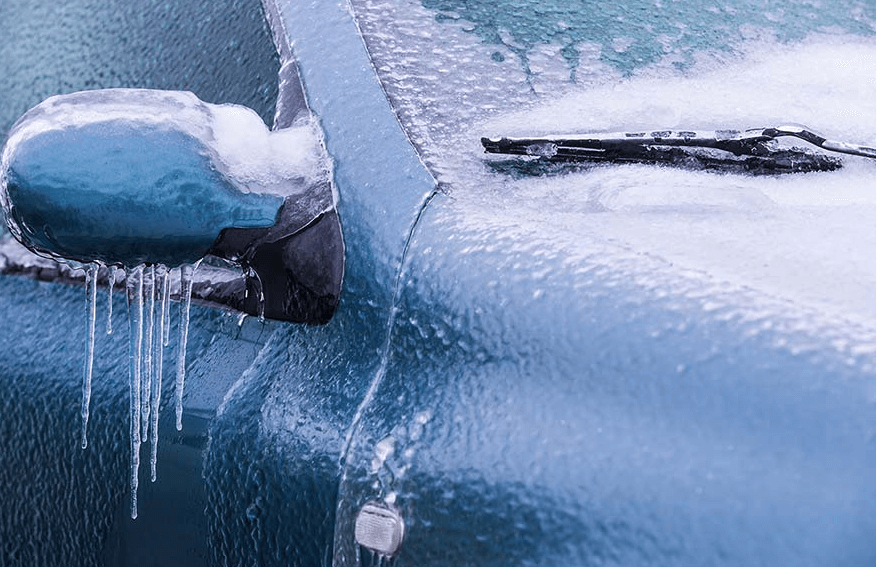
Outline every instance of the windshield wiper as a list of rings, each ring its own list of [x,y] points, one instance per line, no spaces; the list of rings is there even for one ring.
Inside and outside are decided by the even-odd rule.
[[[794,125],[783,126],[742,130],[691,131],[685,130],[672,130],[550,135],[534,137],[513,137],[481,138],[486,153],[528,156],[561,162],[585,162],[604,161],[619,162],[664,163],[702,169],[736,169],[759,173],[772,173],[833,170],[842,166],[841,160],[832,156],[799,148],[780,148],[775,139],[782,137],[795,137],[828,151],[875,159],[875,149],[867,147],[829,140],[805,127]]]

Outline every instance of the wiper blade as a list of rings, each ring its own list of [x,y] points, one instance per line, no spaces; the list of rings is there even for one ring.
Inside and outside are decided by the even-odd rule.
[[[739,168],[769,172],[800,171],[820,171],[838,169],[842,163],[836,158],[795,148],[777,148],[775,140],[781,137],[796,137],[825,150],[875,159],[875,149],[868,147],[829,140],[805,127],[794,125],[743,130],[692,131],[686,130],[669,130],[550,135],[534,137],[511,137],[481,138],[486,153],[541,157],[555,161],[631,161],[651,163],[667,163],[708,168]]]

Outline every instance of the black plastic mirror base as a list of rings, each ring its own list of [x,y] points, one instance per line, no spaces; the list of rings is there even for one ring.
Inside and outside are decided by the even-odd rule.
[[[248,274],[245,280],[238,279],[213,288],[213,297],[206,300],[223,304],[249,314],[269,319],[310,324],[325,324],[331,319],[338,305],[343,277],[344,249],[341,228],[337,213],[332,210],[323,214],[300,231],[276,239],[268,238],[259,239],[255,245],[248,245],[241,255],[228,253],[237,250],[235,245],[245,240],[252,242],[254,229],[231,229],[225,230],[211,254],[238,262]]]

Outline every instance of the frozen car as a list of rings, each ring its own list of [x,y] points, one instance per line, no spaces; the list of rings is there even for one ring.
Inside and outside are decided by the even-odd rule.
[[[131,454],[141,410],[128,389],[137,334],[138,289],[124,310],[123,294],[142,276],[132,264],[127,278],[101,267],[92,278],[118,281],[87,302],[81,270],[31,255],[6,236],[0,281],[2,418],[0,563],[11,565],[776,565],[872,565],[875,545],[874,440],[874,164],[868,158],[844,157],[835,171],[769,175],[645,163],[571,163],[552,160],[539,148],[522,156],[485,156],[480,140],[589,132],[715,131],[803,122],[834,139],[874,145],[874,4],[862,2],[713,3],[352,0],[320,3],[268,0],[211,5],[158,3],[130,12],[97,2],[71,4],[67,11],[3,3],[8,75],[6,87],[13,154],[13,120],[48,96],[102,86],[191,91],[205,100],[249,105],[280,130],[300,119],[316,121],[332,185],[328,207],[295,231],[294,252],[258,271],[249,257],[206,258],[195,273],[190,322],[171,308],[169,347],[151,333],[166,361],[184,360],[185,382],[180,431],[175,426],[176,368],[165,362],[158,427],[154,483],[148,442]],[[119,241],[90,242],[93,258],[62,246],[59,229],[94,238],[52,214],[38,224],[11,215],[13,230],[40,252],[114,264]],[[81,448],[82,385],[90,326],[97,327],[87,447]],[[15,66],[43,48],[50,19],[81,33],[55,57]],[[316,310],[298,286],[307,272],[325,274],[341,291]],[[42,81],[67,59],[99,62],[64,84],[47,87]],[[50,131],[61,131],[102,96],[92,93],[52,119]],[[70,196],[71,218],[118,223],[118,209],[92,211]],[[61,175],[85,163],[99,180],[113,168],[69,158]],[[40,147],[21,163],[57,166]],[[143,212],[147,234],[170,208]],[[170,254],[179,235],[163,233],[155,246]],[[127,263],[154,263],[145,244]],[[277,275],[279,295],[254,285]],[[122,20],[123,40],[104,34]],[[136,156],[149,163],[160,144]],[[185,285],[172,283],[172,292],[185,300]],[[269,229],[220,224],[213,229]]]

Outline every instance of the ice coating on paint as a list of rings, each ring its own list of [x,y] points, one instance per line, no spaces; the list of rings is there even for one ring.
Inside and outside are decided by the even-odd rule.
[[[89,417],[89,409],[91,394],[91,384],[93,372],[95,337],[97,280],[98,265],[92,264],[86,270],[86,301],[87,323],[87,349],[82,391],[81,418],[82,416],[81,445],[82,449],[87,448],[87,428]]]
[[[127,270],[126,277],[126,293],[128,305],[129,327],[130,331],[129,339],[130,435],[130,488],[131,516],[133,520],[137,518],[137,495],[139,480],[139,457],[141,443],[140,428],[141,365],[143,330],[143,265]]]
[[[183,265],[180,269],[180,336],[179,341],[175,390],[176,400],[176,430],[182,430],[183,399],[183,392],[185,376],[185,362],[192,288],[195,267],[191,265]]]
[[[111,89],[51,97],[28,112],[14,125],[0,158],[0,198],[11,233],[31,249],[46,256],[129,266],[161,263],[172,266],[199,261],[210,249],[225,228],[264,228],[273,226],[285,197],[293,196],[308,211],[307,194],[324,208],[324,188],[330,180],[330,168],[316,123],[308,122],[272,133],[252,110],[235,105],[213,105],[201,102],[192,93],[130,89]]]
[[[226,228],[272,227],[285,197],[294,196],[308,211],[307,196],[311,190],[322,205],[324,188],[331,183],[331,171],[318,126],[313,120],[298,120],[295,126],[272,133],[253,110],[235,105],[217,105],[201,102],[193,93],[134,89],[110,89],[51,97],[25,114],[13,127],[0,156],[0,198],[11,233],[34,252],[50,257],[108,266],[106,334],[112,334],[113,291],[118,265],[125,269],[130,333],[131,500],[132,517],[136,517],[140,444],[151,439],[150,476],[155,479],[158,425],[164,347],[169,344],[169,272],[166,266],[180,266],[180,336],[176,381],[176,428],[181,429],[186,349],[194,268]],[[85,444],[93,365],[96,267],[87,284],[89,323],[87,362],[83,381],[82,440]]]
[[[271,188],[283,196],[305,191],[312,182],[325,181],[329,176],[318,125],[310,121],[272,133],[253,109],[233,104],[214,104],[202,102],[192,92],[121,88],[81,92],[50,97],[24,115],[11,130],[3,156],[4,161],[22,141],[47,132],[80,127],[90,124],[113,122],[154,126],[181,131],[205,142],[217,159],[216,164],[230,178],[242,187],[256,189]],[[302,183],[280,184],[285,180],[301,180]]]

